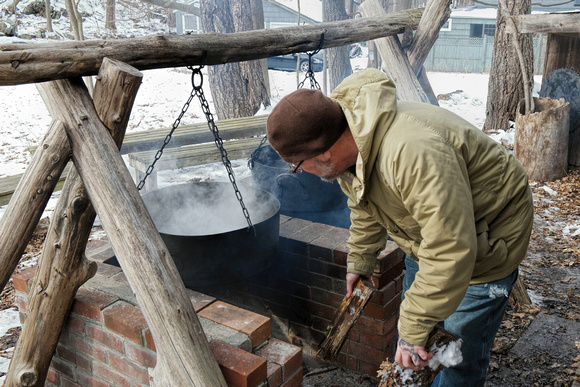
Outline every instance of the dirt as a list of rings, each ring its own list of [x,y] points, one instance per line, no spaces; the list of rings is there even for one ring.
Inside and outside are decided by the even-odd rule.
[[[562,179],[554,182],[532,184],[535,206],[535,221],[528,254],[520,267],[520,276],[533,301],[531,305],[522,305],[510,303],[492,349],[491,359],[486,387],[525,386],[546,386],[565,387],[572,386],[574,381],[580,387],[580,233],[575,229],[580,223],[580,174],[575,172]],[[330,364],[327,368],[305,369],[303,387],[367,387],[379,385],[375,375],[362,375]],[[48,226],[46,218],[39,225],[21,261],[19,268],[26,267],[27,262],[39,256]],[[0,339],[0,356],[9,356],[10,348],[14,346],[20,333],[20,329],[12,329]],[[0,310],[14,306],[13,288],[10,280],[0,298]]]

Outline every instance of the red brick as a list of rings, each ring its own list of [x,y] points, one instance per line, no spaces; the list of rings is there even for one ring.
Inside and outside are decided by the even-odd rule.
[[[58,345],[57,350],[58,357],[76,365],[76,366],[86,370],[90,370],[92,361],[88,358],[83,356],[78,352],[70,349],[62,345]]]
[[[145,344],[146,348],[152,351],[156,352],[156,348],[154,340],[151,332],[149,328],[146,328],[144,332]]]
[[[279,387],[282,383],[282,370],[280,365],[271,362],[267,362],[267,374],[268,386],[271,387]]]
[[[393,280],[383,287],[379,289],[374,292],[371,298],[370,303],[380,305],[386,305],[390,301],[397,296],[396,291],[395,293],[396,284]],[[399,298],[400,300],[400,295]]]
[[[199,292],[190,289],[186,289],[187,294],[193,306],[196,313],[197,313],[215,301],[216,299],[215,297],[209,296]]]
[[[111,385],[117,387],[131,387],[132,383],[124,376],[107,365],[98,363],[99,364],[95,363],[93,367],[93,374],[103,380],[107,381]]]
[[[75,378],[75,369],[74,364],[66,361],[62,359],[54,358],[53,356],[50,366],[54,372],[61,374],[61,385],[62,383],[62,376],[67,376],[71,378]]]
[[[60,386],[60,376],[52,370],[48,370],[46,380],[56,386]]]
[[[379,335],[368,332],[363,331],[359,331],[359,343],[377,350],[382,351],[389,347],[388,346],[394,342],[394,338],[393,338],[391,333],[384,335]],[[390,332],[396,331],[395,329]]]
[[[330,292],[320,289],[312,287],[311,290],[312,300],[335,308],[338,308],[341,304],[345,294],[339,294]]]
[[[319,303],[310,301],[304,301],[304,303],[308,305],[308,309],[312,315],[314,315],[327,320],[333,320],[336,312],[336,309],[324,304]]]
[[[253,387],[258,385],[264,381],[267,377],[267,362],[260,357],[247,352],[231,345],[216,340],[209,343],[211,349],[218,363],[226,381],[230,385],[238,387]]]
[[[396,326],[396,316],[391,316],[388,320],[384,321],[380,321],[375,319],[369,318],[363,315],[356,321],[354,328],[379,334],[384,334],[388,332]]]
[[[140,346],[134,345],[126,341],[125,346],[125,353],[128,358],[145,367],[153,368],[155,367],[157,358],[155,353],[151,351],[145,350]]]
[[[375,267],[375,273],[381,273],[387,270],[400,262],[404,261],[404,252],[398,247],[396,243],[392,241],[388,241],[384,250],[379,253]]]
[[[147,328],[147,323],[140,309],[132,305],[122,301],[121,300],[103,311],[103,315],[105,327],[116,333],[133,341],[139,344],[143,343],[142,333],[144,329]]]
[[[283,383],[281,387],[298,387],[302,386],[303,378],[303,367],[300,368],[300,369],[296,371],[293,375],[291,375],[289,379]]]
[[[198,315],[226,326],[243,333],[249,337],[253,348],[254,348],[266,341],[271,336],[271,322],[270,318],[237,307],[220,301],[216,301],[202,310]]]
[[[118,297],[89,287],[82,287],[78,289],[71,311],[76,314],[96,321],[101,323],[101,311],[108,306],[118,300]]]
[[[78,373],[77,378],[78,382],[82,384],[82,386],[91,387],[110,387],[110,384],[99,380],[93,377],[94,376],[90,374],[86,374]]]
[[[381,320],[386,320],[391,316],[396,314],[399,308],[401,302],[400,298],[394,298],[384,306],[381,306],[369,303],[363,312],[363,315],[369,317]]]
[[[111,277],[123,271],[120,267],[102,263],[99,262],[97,266],[97,272],[96,274],[107,278]]]
[[[390,282],[394,280],[399,276],[400,276],[404,269],[404,261],[400,261],[392,267],[385,271],[381,273],[373,273],[373,277],[378,285],[378,289],[382,288]]]
[[[109,353],[109,363],[112,367],[131,378],[136,380],[141,383],[145,384],[149,382],[149,376],[147,368],[139,365],[133,362],[126,358],[122,358],[112,353]]]
[[[28,294],[29,289],[28,285],[29,281],[34,278],[36,271],[36,266],[29,268],[13,274],[12,278],[13,280],[13,285],[15,290]],[[32,286],[32,283],[29,284]]]
[[[61,382],[61,386],[64,387],[82,387],[81,385],[77,383],[66,378],[62,378]]]
[[[364,359],[365,361],[379,365],[385,360],[386,354],[382,351],[381,351],[350,341],[349,344],[349,353],[359,358],[360,359]]]
[[[85,332],[85,324],[83,320],[73,315],[69,314],[65,323],[65,328],[69,330],[80,334],[84,334]]]
[[[86,328],[86,336],[120,353],[123,353],[123,344],[122,340],[107,331],[102,329],[100,326],[92,325],[88,325]]]
[[[256,352],[256,354],[270,362],[278,364],[282,367],[282,380],[285,381],[297,370],[302,366],[302,349],[286,342],[272,338],[266,345]]]
[[[102,362],[107,362],[107,354],[105,350],[99,346],[95,344],[92,340],[88,340],[84,338],[77,336],[72,336],[72,347],[81,352],[94,359],[98,360]]]
[[[128,281],[126,276],[124,272],[120,272],[112,276],[111,279],[115,281],[128,284]]]

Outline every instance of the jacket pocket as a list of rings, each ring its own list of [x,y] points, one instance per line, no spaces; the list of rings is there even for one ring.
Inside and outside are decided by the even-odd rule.
[[[485,219],[482,219],[476,223],[477,243],[477,256],[472,278],[482,275],[494,268],[504,264],[507,258],[507,247],[505,241],[499,238],[495,239],[489,239],[489,228]]]

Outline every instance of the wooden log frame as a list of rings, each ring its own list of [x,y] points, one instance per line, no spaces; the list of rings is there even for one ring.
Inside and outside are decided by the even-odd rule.
[[[429,1],[418,26],[416,33],[407,52],[405,52],[397,36],[394,35],[378,39],[375,42],[382,59],[383,69],[393,80],[397,86],[397,95],[399,99],[416,101],[438,105],[436,98],[423,69],[423,63],[437,38],[440,28],[449,17],[451,0]],[[367,0],[358,8],[363,16],[386,14],[378,0]]]
[[[91,75],[96,75],[104,57],[114,58],[140,70],[195,65],[210,65],[259,59],[279,55],[347,45],[358,42],[401,33],[407,28],[415,28],[418,24],[424,9],[419,8],[385,15],[304,26],[251,31],[228,34],[210,33],[206,34],[177,36],[171,35],[148,36],[134,39],[78,41],[36,44],[12,44],[0,45],[0,85],[12,85]]]
[[[84,84],[79,77],[69,80],[61,80],[41,85],[45,98],[53,101],[54,112],[63,123],[71,145],[73,162],[85,186],[91,201],[108,235],[116,255],[136,296],[155,341],[157,352],[157,365],[151,372],[153,386],[225,386],[225,380],[214,357],[172,258],[155,226],[115,144],[94,108],[93,103]]]
[[[72,168],[64,185],[61,196],[55,209],[43,247],[42,255],[27,304],[28,313],[6,377],[7,385],[43,386],[49,366],[75,295],[78,288],[96,273],[96,262],[89,262],[84,255],[86,246],[96,215],[83,184],[76,170]],[[105,58],[97,79],[94,100],[99,115],[104,124],[109,128],[117,146],[121,145],[129,118],[132,106],[142,79],[142,74],[133,68],[122,63]],[[60,128],[57,133],[68,142],[64,129]],[[46,99],[45,104],[52,110],[52,101]],[[38,337],[44,338],[39,342]]]

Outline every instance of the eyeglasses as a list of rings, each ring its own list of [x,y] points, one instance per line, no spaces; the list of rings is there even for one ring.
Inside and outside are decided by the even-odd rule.
[[[299,173],[301,172],[300,167],[304,160],[303,160],[298,163],[299,164],[294,164],[290,163],[290,168],[292,173]]]

